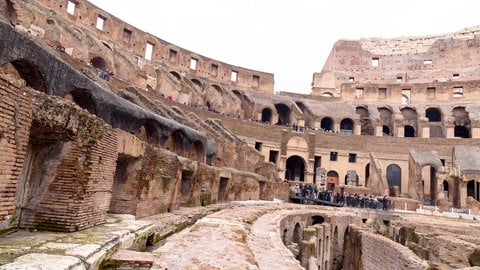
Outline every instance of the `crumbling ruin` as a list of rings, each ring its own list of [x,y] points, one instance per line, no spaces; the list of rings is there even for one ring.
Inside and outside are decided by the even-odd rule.
[[[144,32],[85,1],[5,0],[0,6],[0,115],[0,148],[3,152],[0,175],[0,230],[3,235],[22,230],[41,230],[72,233],[109,224],[109,214],[128,214],[140,219],[173,212],[182,207],[207,206],[235,201],[288,201],[291,185],[309,184],[338,193],[357,193],[389,197],[405,215],[366,210],[319,208],[286,204],[242,205],[220,211],[200,221],[186,233],[199,238],[198,246],[189,246],[192,261],[203,259],[204,266],[227,267],[222,260],[208,261],[201,251],[209,240],[204,237],[215,226],[221,243],[238,247],[241,252],[229,255],[247,268],[266,268],[273,267],[330,269],[334,267],[370,269],[375,266],[409,269],[427,269],[428,265],[448,268],[478,266],[478,236],[471,235],[468,226],[478,227],[475,221],[450,221],[439,215],[451,211],[449,218],[475,219],[479,213],[480,185],[480,144],[478,68],[478,29],[474,28],[446,35],[405,39],[367,39],[336,42],[322,72],[313,74],[312,95],[288,93],[273,94],[274,74],[232,65],[194,53]],[[429,234],[425,220],[407,215],[408,210],[430,215],[436,229],[450,222],[452,229]],[[378,244],[394,259],[378,261],[370,248]],[[269,259],[273,254],[257,249],[267,243],[284,258],[273,264]],[[164,249],[155,258],[176,266],[176,255]],[[109,259],[111,251],[96,257],[95,264],[84,258],[92,270]],[[142,242],[151,244],[159,235],[143,229]],[[0,265],[22,257],[26,251],[18,249],[4,261],[0,257]],[[460,245],[458,258],[447,249],[452,245]],[[262,235],[262,226],[268,226],[274,237]],[[166,244],[179,250],[183,240]],[[155,269],[163,267],[157,261],[149,265]],[[455,234],[469,235],[458,239],[452,239]]]

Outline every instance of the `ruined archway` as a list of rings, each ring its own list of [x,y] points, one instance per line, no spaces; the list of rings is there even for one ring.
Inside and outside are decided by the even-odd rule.
[[[416,137],[416,133],[418,122],[418,117],[417,113],[414,108],[409,107],[405,107],[400,109],[401,112],[404,119],[403,124],[404,122],[404,137]]]
[[[346,118],[342,120],[340,124],[340,133],[345,134],[353,134],[354,127],[354,123],[353,120],[349,119],[350,118]]]
[[[160,143],[160,138],[159,131],[157,123],[153,120],[147,119],[144,123],[140,128],[138,132],[138,138],[141,140],[153,145],[159,145]]]
[[[188,157],[192,160],[200,162],[204,162],[205,158],[205,151],[204,146],[202,142],[198,140],[196,140],[191,146],[188,152]]]
[[[314,125],[314,114],[307,108],[303,102],[301,102],[297,101],[296,103],[299,108],[303,113],[303,117],[305,122],[305,127],[308,128],[312,128]]]
[[[294,156],[289,157],[286,162],[286,173],[285,177],[287,180],[296,181],[302,181],[303,183],[305,176],[305,169],[306,167],[304,159],[302,157],[294,155]]]
[[[176,153],[181,156],[184,156],[185,150],[186,137],[184,133],[183,132],[179,130],[175,130],[170,136],[165,143],[164,147],[168,150]]]
[[[193,78],[192,80],[191,78],[191,82],[200,89],[204,88],[203,87],[202,83],[198,80]]]
[[[239,90],[232,90],[232,93],[237,97],[240,102],[240,108],[243,113],[241,112],[238,113],[245,119],[249,119],[252,118],[252,114],[253,114],[252,110],[254,106],[253,107],[253,103],[249,100],[247,96],[243,94],[243,92]],[[256,115],[255,118],[256,120]]]
[[[99,56],[95,56],[97,57],[93,57],[90,61],[91,65],[96,68],[103,71],[107,71],[109,69],[109,65],[107,61],[103,58]]]
[[[193,200],[190,195],[192,191],[193,183],[193,172],[191,171],[186,170],[182,170],[181,174],[180,193],[180,197],[179,202],[180,200],[180,205],[185,206],[189,205],[192,201]]]
[[[170,74],[179,81],[181,81],[181,75],[178,73],[174,71],[170,71]]]
[[[271,124],[272,122],[272,116],[273,118],[272,110],[269,108],[264,108],[262,111],[261,122],[264,123]]]
[[[92,114],[96,114],[97,110],[97,105],[95,100],[93,96],[89,90],[85,89],[77,89],[70,91],[65,97],[65,99],[73,100],[72,101],[82,108],[87,110],[88,112]]]
[[[392,136],[393,134],[394,123],[393,120],[393,114],[392,109],[385,107],[381,107],[379,108],[378,108],[380,120],[381,120],[382,126],[383,136]]]
[[[324,117],[321,121],[321,129],[324,131],[333,131],[333,127],[334,123],[332,118],[328,117]]]
[[[301,235],[301,227],[299,223],[296,223],[292,236],[292,242],[298,244],[300,243]]]
[[[291,109],[286,105],[282,103],[278,103],[274,105],[276,109],[278,114],[278,120],[276,124],[279,125],[285,125],[289,126],[291,122],[291,118],[290,120],[291,114]]]
[[[402,193],[401,192],[401,177],[402,179],[401,172],[401,167],[396,164],[392,164],[387,167],[386,175],[389,192],[389,196],[393,197],[398,195],[400,194],[397,194],[396,189],[398,189],[398,193]]]
[[[370,174],[370,163],[368,163],[365,167],[365,187],[368,187]]]
[[[358,106],[356,109],[356,113],[358,114],[360,118],[361,130],[361,135],[374,135],[375,128],[374,127],[370,118],[370,114],[367,107],[365,106]]]
[[[46,78],[42,69],[35,63],[29,60],[23,59],[19,59],[3,65],[0,68],[2,70],[7,74],[11,74],[24,80],[25,80],[27,86],[39,91],[46,93],[48,93],[47,83],[46,82]]]
[[[129,214],[136,215],[136,210],[135,208],[136,204],[134,203],[138,199],[135,192],[131,192],[129,185],[134,179],[136,171],[135,169],[138,159],[132,157],[124,154],[119,154],[117,159],[111,198],[109,208],[109,213],[124,214]]]

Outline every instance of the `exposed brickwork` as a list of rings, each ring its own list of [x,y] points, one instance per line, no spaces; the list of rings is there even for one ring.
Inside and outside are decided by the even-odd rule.
[[[0,154],[0,193],[0,232],[8,229],[14,226],[17,221],[14,216],[17,214],[15,201],[16,197],[19,193],[17,186],[25,157],[29,135],[29,130],[31,123],[31,113],[32,107],[30,99],[30,92],[24,88],[21,81],[17,81],[11,77],[6,77],[2,75],[0,79]]]

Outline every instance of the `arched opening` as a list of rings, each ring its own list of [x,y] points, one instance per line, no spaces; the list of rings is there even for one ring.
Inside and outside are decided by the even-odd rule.
[[[198,140],[196,140],[192,145],[189,150],[188,153],[188,157],[192,160],[200,162],[203,162],[205,158],[204,159],[205,153],[204,146],[202,142]]]
[[[370,163],[368,163],[365,168],[365,187],[368,187],[370,174]]]
[[[359,182],[359,176],[357,175],[355,170],[348,170],[346,174],[345,173],[344,182],[345,185],[354,186],[358,186]]]
[[[311,219],[311,224],[312,226],[317,224],[321,224],[324,223],[325,220],[324,217],[320,216],[312,216]]]
[[[15,9],[10,0],[7,0],[3,2],[5,3],[0,3],[0,9],[1,15],[13,25],[16,25],[17,23],[17,14]]]
[[[449,198],[449,185],[448,181],[444,180],[443,183],[443,188],[444,198],[448,198],[447,199]]]
[[[382,131],[383,129],[383,136],[390,136],[394,135],[392,133],[394,125],[393,124],[393,113],[391,109],[386,107],[382,107],[378,109],[380,116],[379,116],[383,126]]]
[[[89,90],[83,89],[77,89],[70,91],[65,97],[65,99],[71,100],[75,103],[82,108],[87,110],[88,112],[92,114],[96,114],[96,108],[97,106],[95,101],[94,98]]]
[[[353,134],[354,127],[354,123],[352,119],[346,118],[347,119],[343,119],[340,124],[340,133],[345,134]]]
[[[275,105],[278,115],[278,122],[275,124],[280,125],[284,125],[289,126],[290,124],[290,118],[291,112],[290,108],[286,105],[281,103],[275,104]]]
[[[336,171],[332,170],[327,172],[326,176],[327,190],[329,190],[333,191],[335,186],[338,186],[339,184],[339,175]]]
[[[261,122],[269,124],[273,123],[272,122],[272,110],[270,108],[266,108],[262,110]]]
[[[107,71],[109,66],[106,60],[105,61],[102,57],[98,57],[98,56],[91,59],[90,62],[92,66],[103,71]]]
[[[326,97],[331,98],[333,97],[333,94],[330,92],[325,92],[321,94],[322,97]]]
[[[427,165],[422,168],[422,188],[424,203],[426,205],[436,205],[437,195],[437,175],[435,167],[430,165]]]
[[[404,137],[415,137],[415,131],[414,127],[409,125],[405,125],[404,128]]]
[[[430,137],[433,138],[442,138],[444,137],[443,133],[442,120],[442,116],[441,111],[437,108],[428,108],[426,111],[426,117],[428,118],[430,129]]]
[[[326,117],[321,120],[321,129],[325,131],[333,131],[333,119],[329,117]]]
[[[426,111],[426,117],[427,117],[429,122],[441,122],[442,118],[442,115],[439,109],[435,108],[428,108]]]
[[[181,81],[181,75],[178,73],[174,71],[170,71],[170,74],[174,76],[172,77],[174,77],[179,81]]]
[[[389,196],[394,197],[398,196],[401,192],[401,169],[398,165],[394,164],[392,164],[387,167],[387,175],[386,173],[388,187],[389,189]]]
[[[170,151],[174,152],[181,156],[184,156],[185,150],[185,145],[186,137],[182,131],[176,130],[175,130],[167,140],[165,144],[165,148]]]
[[[469,118],[469,114],[466,110],[465,107],[455,107],[452,112],[452,116],[454,117],[454,122],[455,126],[454,131],[454,135],[455,137],[464,138],[471,138],[471,121]]]
[[[214,84],[210,86],[212,87],[212,88],[216,90],[219,94],[222,94],[223,90],[222,89],[219,85]]]
[[[201,89],[203,88],[202,84],[199,80],[195,79],[191,79],[191,82],[199,88]]]
[[[413,108],[407,107],[405,107],[400,110],[404,119],[404,137],[416,137],[415,130],[417,130],[417,122],[418,124],[417,117],[417,113]]]
[[[367,108],[366,107],[358,106],[356,109],[356,113],[358,114],[360,118],[361,128],[361,135],[374,135],[374,131],[375,129],[370,118],[370,114]]]
[[[156,122],[152,120],[146,120],[145,122],[140,128],[138,136],[140,140],[147,142],[150,144],[154,145],[158,145],[160,141],[159,136],[159,134]]]
[[[27,86],[39,91],[46,93],[48,89],[47,86],[45,77],[43,71],[36,64],[31,61],[23,59],[19,59],[21,60],[16,60],[6,64],[2,65],[1,70],[8,74],[9,73],[24,80],[25,80]]]
[[[303,158],[299,156],[294,155],[294,156],[289,157],[286,162],[286,170],[285,177],[287,180],[298,181],[304,181],[305,167],[305,162]]]
[[[301,228],[299,223],[295,223],[297,224],[295,225],[292,237],[292,242],[298,244],[300,243]]]

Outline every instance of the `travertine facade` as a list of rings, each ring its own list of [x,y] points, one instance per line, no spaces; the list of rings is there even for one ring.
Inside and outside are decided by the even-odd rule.
[[[5,0],[0,6],[0,106],[1,121],[0,148],[3,152],[0,177],[0,232],[21,229],[40,229],[71,232],[105,223],[108,213],[131,214],[139,218],[176,210],[181,206],[197,206],[236,200],[288,200],[291,186],[296,183],[309,184],[336,192],[389,196],[402,210],[414,210],[425,204],[439,206],[441,210],[467,207],[477,214],[480,195],[480,107],[477,101],[479,93],[477,28],[437,37],[340,41],[335,46],[322,72],[314,74],[312,95],[285,93],[273,96],[274,74],[235,66],[194,53],[141,31],[85,1],[21,0]],[[279,220],[278,228],[288,229],[284,239],[293,239],[299,249],[298,258],[302,266],[314,265],[328,269],[339,262],[347,247],[342,247],[348,226],[359,221],[333,214],[320,222],[307,213]],[[374,235],[358,233],[356,245],[370,245],[374,242],[382,243],[391,254],[397,252],[395,247]],[[377,264],[369,249],[364,249],[362,261],[348,262],[352,270]],[[335,240],[335,246],[319,246],[313,243],[317,238]],[[422,268],[425,262],[413,258],[409,269]],[[409,252],[399,251],[398,256],[408,258]],[[393,260],[386,264],[396,266],[398,262]],[[310,256],[316,253],[316,263]]]

